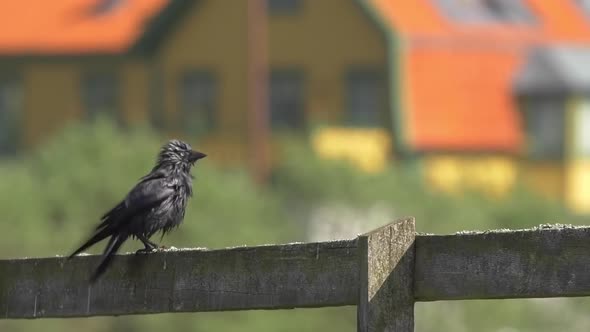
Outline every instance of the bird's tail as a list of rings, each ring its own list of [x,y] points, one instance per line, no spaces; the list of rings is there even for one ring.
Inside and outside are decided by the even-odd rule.
[[[104,273],[110,264],[113,258],[115,253],[116,253],[127,238],[127,236],[120,234],[115,234],[110,239],[107,246],[104,251],[102,260],[94,272],[90,279],[90,282],[93,283]]]
[[[86,249],[100,241],[111,235],[113,231],[109,228],[107,227],[97,231],[90,239],[71,254],[68,258],[69,259],[73,258],[75,256]]]

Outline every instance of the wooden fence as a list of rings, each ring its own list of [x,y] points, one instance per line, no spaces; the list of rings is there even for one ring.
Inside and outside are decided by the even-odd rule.
[[[114,261],[113,267],[93,286],[86,281],[100,258],[94,255],[82,256],[69,261],[61,257],[0,260],[0,318],[27,318],[70,317],[259,309],[278,309],[358,305],[358,331],[414,331],[413,305],[415,301],[590,296],[590,227],[549,225],[527,230],[505,230],[481,232],[467,232],[451,235],[416,235],[414,218],[406,218],[350,240],[328,242],[229,248],[220,250],[173,250],[141,255],[120,255]]]

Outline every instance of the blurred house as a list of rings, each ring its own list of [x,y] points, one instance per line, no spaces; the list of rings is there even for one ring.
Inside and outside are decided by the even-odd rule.
[[[590,196],[590,47],[578,46],[558,47],[554,46],[535,49],[516,77],[515,87],[519,102],[525,121],[525,132],[527,151],[527,170],[538,170],[541,174],[532,174],[532,180],[537,180],[540,189],[550,193],[562,194],[569,206],[578,211],[589,212]]]
[[[590,124],[583,110],[590,82],[587,78],[590,44],[590,2],[569,0],[443,0],[417,1],[410,4],[402,0],[373,0],[373,4],[387,31],[395,32],[398,58],[397,65],[401,87],[398,102],[397,117],[403,124],[395,137],[402,152],[419,156],[426,177],[433,186],[449,191],[465,189],[481,189],[500,194],[511,188],[519,177],[541,192],[553,197],[562,198],[575,211],[590,212],[590,153],[579,147],[588,145],[587,129]],[[551,85],[539,82],[541,77],[552,80]]]
[[[0,12],[1,20],[6,27],[0,33],[0,64],[3,90],[11,90],[17,101],[11,104],[11,111],[1,113],[18,113],[20,125],[19,139],[23,146],[30,146],[38,143],[71,119],[90,119],[100,114],[108,113],[124,125],[152,121],[160,127],[180,134],[198,132],[212,133],[240,143],[245,121],[245,65],[246,45],[244,5],[231,5],[226,1],[112,0],[68,0],[44,1],[24,0],[13,2],[2,2]]]
[[[519,177],[546,194],[563,199],[575,210],[590,212],[590,169],[588,95],[590,89],[588,53],[590,38],[590,0],[268,0],[270,124],[274,133],[289,131],[310,133],[315,150],[326,158],[348,158],[367,171],[380,171],[393,159],[415,161],[433,187],[452,192],[475,188],[500,195],[510,189]],[[172,134],[199,141],[204,150],[214,150],[218,161],[228,163],[245,162],[247,154],[247,2],[231,0],[64,0],[44,1],[23,0],[0,3],[0,19],[5,28],[0,31],[0,151],[14,151],[14,141],[28,147],[41,141],[71,119],[90,119],[101,113],[109,113],[124,125],[149,121]]]

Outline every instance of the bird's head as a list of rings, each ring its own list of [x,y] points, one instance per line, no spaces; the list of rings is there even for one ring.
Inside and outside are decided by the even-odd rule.
[[[172,139],[163,146],[159,154],[156,168],[166,166],[181,167],[188,171],[193,164],[198,160],[207,157],[204,153],[192,150],[190,145],[182,141],[176,139]]]

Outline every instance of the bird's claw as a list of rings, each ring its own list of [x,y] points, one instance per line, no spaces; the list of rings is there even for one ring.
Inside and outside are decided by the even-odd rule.
[[[156,252],[159,250],[156,248],[143,248],[136,251],[136,254],[146,254],[154,252]]]

